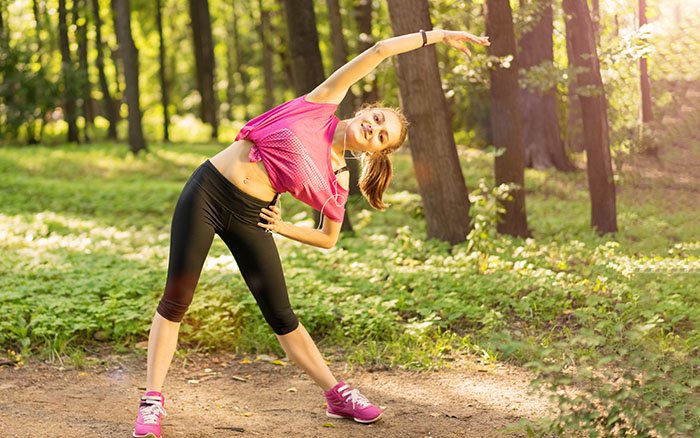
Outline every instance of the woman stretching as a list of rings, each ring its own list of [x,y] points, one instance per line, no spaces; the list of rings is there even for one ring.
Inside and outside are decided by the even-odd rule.
[[[283,104],[249,121],[241,130],[232,144],[199,167],[186,183],[176,205],[172,221],[168,272],[164,293],[157,307],[149,334],[147,366],[147,391],[141,398],[133,436],[160,438],[165,399],[161,390],[176,347],[180,323],[190,304],[206,257],[216,232],[231,251],[246,283],[289,359],[303,369],[323,390],[327,403],[326,415],[333,418],[349,418],[362,423],[372,423],[380,418],[383,411],[369,402],[360,392],[334,377],[312,339],[291,308],[282,268],[272,232],[317,247],[330,248],[335,245],[341,228],[349,181],[344,159],[345,149],[362,154],[362,173],[359,184],[362,192],[374,209],[385,209],[382,197],[392,176],[389,154],[400,147],[407,135],[407,120],[398,110],[376,106],[364,107],[352,119],[340,120],[333,114],[351,86],[369,73],[386,58],[441,41],[467,53],[466,41],[488,46],[488,38],[455,31],[436,30],[390,38],[379,42],[336,71],[313,91]],[[325,220],[321,229],[304,228],[282,221],[277,199],[284,191],[320,211]]]

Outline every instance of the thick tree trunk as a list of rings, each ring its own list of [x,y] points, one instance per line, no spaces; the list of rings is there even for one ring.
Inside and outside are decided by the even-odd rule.
[[[109,123],[108,128],[108,138],[117,140],[116,124],[118,116],[109,88],[104,69],[103,44],[101,34],[101,22],[99,4],[98,0],[92,0],[92,7],[95,26],[96,63],[100,87],[103,99],[104,112]]]
[[[215,78],[214,74],[215,64],[209,7],[209,0],[189,0],[191,23],[196,67],[197,87],[201,97],[201,117],[203,122],[211,124],[212,128],[212,138],[216,139],[218,135],[217,103],[214,88]]]
[[[77,33],[79,68],[78,83],[80,86],[80,91],[82,114],[84,118],[85,122],[83,133],[85,141],[90,143],[90,132],[92,128],[94,117],[91,110],[91,84],[89,78],[87,57],[88,53],[87,29],[88,17],[86,0],[74,0],[73,5],[73,21],[77,27]],[[80,20],[81,15],[85,18]]]
[[[445,97],[442,90],[435,47],[431,45],[424,48],[399,55],[397,61],[397,73],[403,109],[411,123],[409,129],[410,147],[420,192],[422,197],[427,226],[427,238],[437,238],[454,244],[465,241],[469,228],[469,205],[468,194],[461,169],[452,130]],[[428,0],[388,0],[392,28],[395,35],[414,33],[419,29],[432,30]]]
[[[326,0],[327,5],[331,30],[331,40],[333,47],[333,65],[335,71],[347,63],[348,52],[342,30],[343,30],[342,18],[339,0]],[[349,151],[346,151],[346,160],[350,174],[350,184],[349,182],[350,194],[355,195],[360,194],[359,185],[359,164]],[[354,111],[354,96],[350,89],[341,103],[340,103],[337,116],[342,119],[352,116]]]
[[[523,137],[525,152],[525,166],[540,169],[554,167],[563,171],[571,171],[576,169],[567,157],[560,133],[557,111],[556,94],[556,87],[545,90],[538,90],[520,89],[520,103],[523,126]],[[553,68],[553,21],[551,0],[529,0],[538,2],[539,6],[536,16],[539,20],[530,31],[522,35],[519,44],[518,60],[521,68],[528,70],[534,67],[545,66]],[[528,1],[521,0],[521,5]]]
[[[166,55],[166,51],[165,42],[163,36],[162,9],[161,0],[156,0],[156,14],[157,28],[159,40],[159,62],[160,66],[159,70],[159,74],[161,90],[161,104],[163,108],[163,139],[166,143],[170,141],[169,136],[168,89],[166,77],[166,67],[165,63]]]
[[[372,37],[372,18],[373,4],[372,0],[358,0],[355,6],[354,12],[355,20],[357,25],[359,42],[357,50],[358,54],[364,51],[374,45],[374,41]],[[365,84],[369,85],[369,91],[364,86],[360,104],[363,102],[376,102],[380,99],[378,91],[376,76],[372,75],[364,80]]]
[[[583,127],[583,123],[580,103],[578,97],[577,86],[574,71],[575,71],[574,62],[575,55],[573,51],[572,42],[573,31],[570,27],[568,19],[565,24],[566,30],[566,41],[567,57],[569,76],[567,91],[567,121],[566,138],[565,142],[567,150],[573,152],[584,152]]]
[[[591,197],[591,216],[592,226],[601,234],[617,231],[616,214],[616,197],[610,153],[605,94],[601,78],[594,33],[587,3],[579,0],[563,0],[563,7],[568,21],[567,32],[571,33],[574,66],[581,70],[576,77],[578,88],[587,90],[585,95],[580,93],[579,97],[583,119],[583,131],[587,162],[588,183]]]
[[[529,235],[526,215],[524,185],[524,153],[521,118],[519,104],[518,67],[517,57],[513,59],[509,67],[495,66],[490,70],[491,90],[491,120],[493,143],[496,148],[505,148],[505,153],[495,158],[495,176],[496,184],[511,183],[519,184],[520,188],[511,192],[512,200],[504,202],[505,211],[497,228],[500,233],[524,237]],[[487,0],[486,32],[491,38],[491,44],[488,49],[489,56],[503,57],[516,54],[516,48],[511,9],[509,0]]]
[[[646,56],[642,56],[639,61],[640,65],[640,80],[641,102],[641,114],[642,122],[640,125],[640,140],[644,143],[645,130],[649,122],[653,121],[652,104],[650,88],[650,81],[648,73],[647,62]],[[646,0],[639,0],[639,28],[647,24],[646,11]],[[648,155],[657,156],[659,152],[655,146],[651,145],[644,150]]]
[[[121,55],[123,61],[126,86],[125,90],[126,102],[128,107],[129,141],[130,149],[134,155],[146,148],[142,127],[142,116],[139,103],[140,99],[139,84],[139,75],[138,52],[133,41],[130,24],[130,0],[112,0],[113,10],[117,24],[117,38]]]
[[[265,88],[265,108],[272,108],[275,102],[274,95],[273,61],[273,55],[272,48],[268,42],[268,37],[270,18],[270,12],[264,8],[263,2],[262,0],[258,0],[260,14],[259,27],[258,26],[260,40],[262,45],[263,67],[263,72]]]
[[[64,84],[64,117],[68,125],[68,142],[79,143],[79,133],[76,121],[76,116],[75,77],[76,75],[74,70],[69,47],[69,43],[67,29],[67,19],[66,0],[59,0],[59,43],[62,60],[62,73]]]

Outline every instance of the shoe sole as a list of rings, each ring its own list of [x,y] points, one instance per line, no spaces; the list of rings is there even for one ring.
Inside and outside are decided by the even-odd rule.
[[[136,435],[132,433],[132,437],[137,438],[159,438],[159,437],[152,433],[149,433],[145,435]]]
[[[363,420],[355,417],[349,416],[344,416],[330,413],[326,410],[326,415],[331,418],[338,419],[351,419],[357,422],[365,424],[373,423],[381,418],[383,414],[383,412],[373,419],[367,420]]]

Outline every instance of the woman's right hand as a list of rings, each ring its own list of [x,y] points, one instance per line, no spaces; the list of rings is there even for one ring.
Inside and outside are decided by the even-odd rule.
[[[486,46],[490,46],[489,36],[480,37],[464,31],[457,31],[443,30],[444,34],[444,42],[470,56],[471,52],[465,43],[472,43]]]

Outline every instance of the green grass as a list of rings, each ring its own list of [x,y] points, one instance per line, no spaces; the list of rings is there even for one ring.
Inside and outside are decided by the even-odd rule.
[[[600,238],[589,226],[590,209],[584,172],[570,174],[531,170],[526,171],[527,212],[533,239],[492,236],[479,242],[478,251],[426,239],[421,203],[408,154],[399,154],[395,159],[396,178],[386,198],[393,206],[385,213],[372,212],[362,198],[349,200],[355,234],[343,236],[334,250],[322,251],[281,238],[279,245],[294,310],[323,349],[336,352],[346,361],[365,365],[428,369],[449,365],[455,354],[475,354],[530,366],[544,376],[543,384],[571,382],[566,366],[588,364],[639,367],[636,354],[643,351],[651,366],[674,363],[682,387],[666,395],[680,404],[696,393],[700,317],[698,287],[700,280],[700,227],[692,201],[668,211],[664,191],[651,191],[642,199],[623,183],[618,198],[619,234]],[[123,145],[105,143],[91,146],[9,147],[0,149],[0,327],[0,346],[27,355],[54,356],[64,354],[81,362],[80,350],[102,342],[126,351],[145,338],[165,280],[171,214],[182,186],[198,164],[222,148],[218,145],[151,145],[151,153],[133,158]],[[265,323],[223,243],[217,238],[182,328],[181,345],[204,350],[223,349],[244,352],[283,352],[269,327]],[[474,188],[481,177],[491,181],[492,155],[473,150],[459,150],[467,187]],[[308,225],[309,209],[285,195],[284,218]],[[680,415],[685,423],[697,425],[700,413],[692,403]],[[656,385],[643,389],[658,395],[668,383],[661,372]],[[596,381],[589,393],[596,394],[605,382]]]

